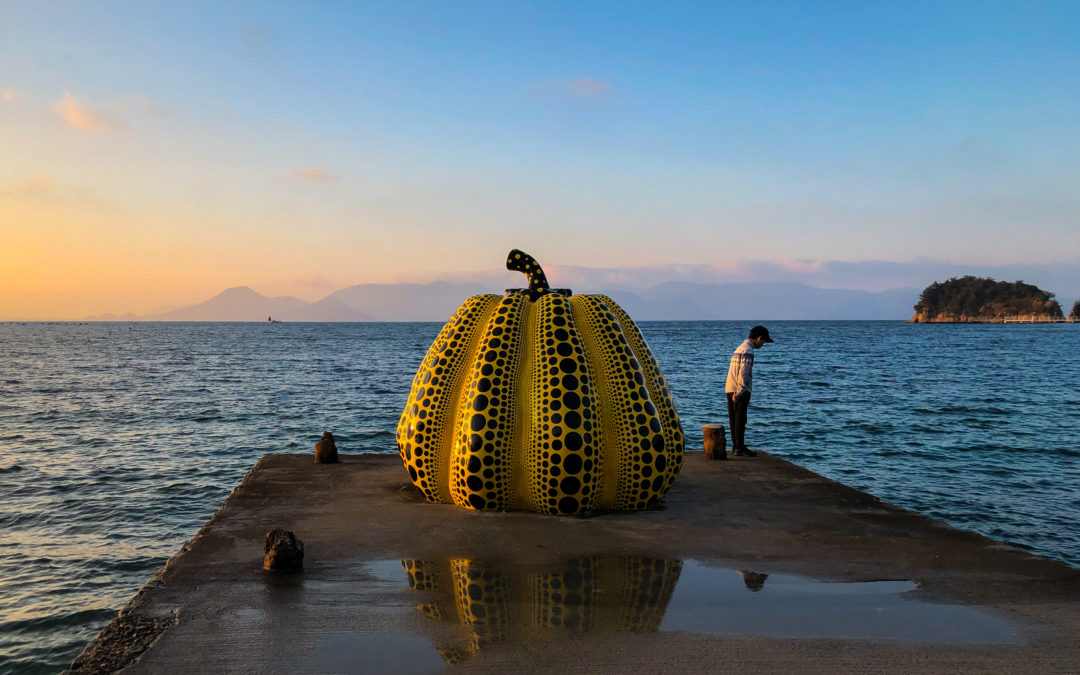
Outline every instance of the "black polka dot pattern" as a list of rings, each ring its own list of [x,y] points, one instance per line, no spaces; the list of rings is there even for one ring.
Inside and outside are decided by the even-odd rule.
[[[562,628],[579,631],[595,629],[600,601],[603,597],[601,585],[601,567],[599,557],[570,559],[558,569],[529,575],[527,582],[529,586],[529,596],[532,600],[532,625],[542,628]]]
[[[684,456],[685,436],[666,381],[656,360],[637,326],[620,306],[607,296],[602,294],[597,296],[615,316],[623,330],[624,335],[633,352],[644,369],[646,385],[652,402],[661,415],[668,463],[664,470],[665,480],[664,493],[669,489],[680,472]]]
[[[426,618],[454,623],[463,623],[453,594],[457,584],[452,575],[451,567],[454,561],[441,562],[413,560],[404,560],[400,561],[405,571],[410,589],[423,592],[429,596],[435,595],[436,600],[418,604],[415,608]],[[437,651],[448,665],[453,666],[475,657],[480,651],[478,636],[474,633],[461,645],[437,646]],[[472,614],[483,614],[482,609]]]
[[[455,600],[461,623],[468,624],[506,627],[512,622],[510,607],[512,600],[510,575],[497,567],[468,559],[454,559],[449,562],[456,596]]]
[[[430,501],[488,510],[520,509],[556,515],[585,515],[598,510],[641,510],[653,506],[669,490],[683,463],[684,437],[667,383],[639,330],[622,309],[607,296],[543,293],[536,297],[510,291],[504,296],[484,295],[471,297],[448,322],[427,354],[417,374],[397,431],[399,453],[413,481]]]
[[[446,572],[442,567],[433,561],[411,560],[402,560],[401,564],[405,572],[409,587],[414,590],[429,592],[445,586],[448,581]]]
[[[449,468],[459,400],[464,370],[475,349],[477,337],[503,297],[496,295],[477,295],[468,299],[447,322],[428,351],[414,379],[408,400],[398,425],[396,435],[400,456],[414,483],[430,502],[450,503]]]
[[[632,632],[649,632],[659,630],[668,604],[681,574],[683,564],[681,560],[658,559],[633,556],[624,556],[619,559],[620,572],[618,577],[623,580],[619,604],[625,613],[619,623],[620,629]]]
[[[529,510],[556,515],[574,515],[592,512],[599,501],[603,477],[602,457],[600,453],[602,433],[597,424],[593,385],[585,351],[574,323],[569,300],[561,295],[550,294],[541,297],[534,305],[536,314],[535,329],[532,333],[532,366],[531,425],[526,451],[528,476],[527,492]]]
[[[506,265],[507,269],[524,273],[529,280],[529,287],[528,291],[533,299],[543,294],[551,292],[545,275],[541,267],[533,257],[515,248],[509,253]]]
[[[520,362],[524,309],[531,303],[525,295],[505,295],[490,317],[479,342],[459,406],[458,434],[454,444],[450,472],[451,495],[455,504],[476,509],[504,510],[511,507],[512,466],[515,446],[513,435],[517,407],[515,385]]]
[[[626,339],[620,323],[608,306],[599,296],[581,295],[569,299],[593,368],[600,407],[603,415],[605,482],[604,494],[600,504],[601,508],[625,511],[646,509],[656,503],[666,492],[665,472],[671,461],[663,432],[663,420],[649,394],[642,366]]]

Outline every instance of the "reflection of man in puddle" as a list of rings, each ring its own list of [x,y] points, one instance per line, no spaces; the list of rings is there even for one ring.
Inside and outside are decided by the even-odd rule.
[[[764,584],[768,574],[745,570],[737,570],[737,572],[742,578],[747,589],[752,592],[757,592],[763,589]]]

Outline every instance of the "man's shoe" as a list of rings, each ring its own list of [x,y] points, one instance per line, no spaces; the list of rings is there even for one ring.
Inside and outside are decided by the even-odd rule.
[[[758,452],[745,448],[734,448],[731,453],[733,456],[748,457],[752,457],[757,456]]]

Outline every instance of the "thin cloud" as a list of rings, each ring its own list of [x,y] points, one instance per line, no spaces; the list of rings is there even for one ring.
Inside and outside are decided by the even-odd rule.
[[[277,41],[279,33],[277,29],[271,26],[264,24],[252,24],[243,28],[241,32],[241,38],[244,43],[254,47],[262,48],[273,44]]]
[[[139,114],[160,117],[168,116],[169,111],[146,97],[138,94],[131,94],[97,104],[79,99],[69,93],[65,93],[62,99],[53,105],[53,110],[62,117],[71,126],[82,131],[99,132],[122,128],[128,125],[126,119]]]
[[[550,79],[535,83],[530,88],[532,95],[544,99],[564,100],[568,99],[577,100],[598,100],[608,98],[612,91],[612,87],[605,81],[589,76],[583,76],[576,78]]]
[[[287,296],[294,296],[309,301],[318,301],[335,291],[351,285],[338,279],[322,276],[315,277],[299,278],[285,280],[263,281],[253,285],[259,289],[264,294],[272,297]]]
[[[0,182],[0,197],[51,208],[68,209],[78,209],[85,214],[89,210],[103,214],[116,214],[116,208],[102,200],[92,191],[83,186],[69,184],[45,173],[30,174],[23,179],[7,182]]]
[[[100,132],[125,127],[126,123],[121,119],[90,104],[77,99],[69,93],[65,93],[62,99],[53,105],[53,110],[62,117],[71,126],[82,131],[91,132]]]
[[[610,87],[606,82],[590,77],[581,77],[567,81],[565,86],[567,91],[572,95],[585,98],[594,98],[607,96],[610,91]]]
[[[1010,162],[1010,156],[1004,149],[984,138],[972,137],[966,137],[955,143],[950,149],[951,158],[957,163],[965,167],[978,169],[999,168],[1007,166]]]
[[[968,274],[1010,281],[1022,279],[1068,298],[1080,295],[1080,260],[1045,263],[1002,265],[951,262],[942,260],[884,261],[867,260],[859,261],[787,259],[783,260],[743,260],[717,264],[659,265],[622,268],[595,268],[572,266],[553,266],[545,269],[549,280],[555,285],[588,288],[612,287],[634,290],[669,282],[706,283],[801,283],[821,288],[862,290],[876,292],[902,288],[923,288],[931,282]]]
[[[321,168],[315,167],[296,169],[289,177],[294,180],[308,183],[323,184],[337,182],[340,177],[329,174]]]
[[[105,104],[107,107],[118,110],[130,113],[141,112],[159,117],[167,117],[170,111],[142,95],[133,94],[121,97]]]
[[[12,197],[46,197],[55,193],[56,183],[53,177],[47,174],[33,174],[22,180],[8,183],[0,183],[0,194]]]

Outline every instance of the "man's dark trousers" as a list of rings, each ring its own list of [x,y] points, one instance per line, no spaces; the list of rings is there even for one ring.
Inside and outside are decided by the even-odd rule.
[[[730,431],[733,450],[746,449],[744,438],[747,421],[747,412],[752,392],[745,391],[740,394],[739,398],[735,400],[732,393],[727,393],[726,397],[728,410]]]

